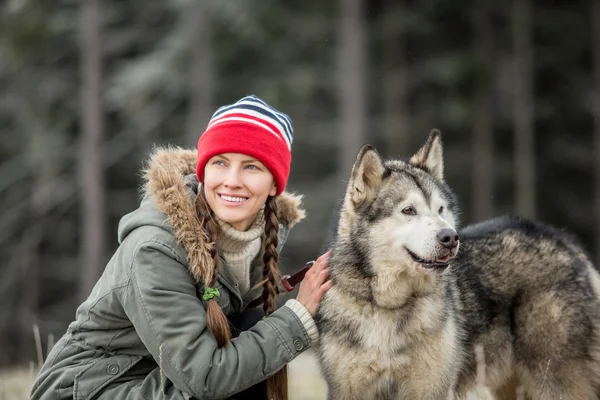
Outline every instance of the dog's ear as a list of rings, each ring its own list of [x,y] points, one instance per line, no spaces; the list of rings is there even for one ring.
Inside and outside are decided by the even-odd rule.
[[[360,150],[352,169],[347,195],[356,209],[361,205],[369,202],[373,200],[377,191],[381,184],[385,170],[383,161],[373,146],[366,144]]]
[[[430,173],[435,178],[443,182],[443,151],[441,139],[441,134],[439,130],[435,129],[431,131],[431,132],[425,144],[416,154],[411,157],[410,162],[413,166],[424,170]]]

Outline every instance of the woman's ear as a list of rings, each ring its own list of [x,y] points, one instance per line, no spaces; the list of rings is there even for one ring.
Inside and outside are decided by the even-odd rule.
[[[272,187],[269,193],[269,196],[275,196],[277,192],[277,188],[275,183],[273,183]]]

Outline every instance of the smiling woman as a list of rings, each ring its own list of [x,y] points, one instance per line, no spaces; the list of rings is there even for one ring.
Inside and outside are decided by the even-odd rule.
[[[76,319],[53,349],[38,376],[32,391],[32,399],[92,398],[99,399],[165,399],[214,398],[287,400],[287,364],[315,343],[318,333],[313,317],[324,294],[331,286],[326,267],[328,255],[321,256],[307,274],[296,296],[276,311],[275,306],[279,277],[279,253],[291,228],[305,216],[298,197],[285,192],[291,162],[292,126],[290,118],[253,95],[216,111],[198,142],[198,150],[160,149],[151,155],[145,175],[145,195],[138,209],[123,217],[119,225],[119,247],[89,297],[77,310]]]
[[[276,195],[276,186],[273,176],[263,163],[252,157],[239,153],[226,153],[212,157],[206,164],[204,176],[204,191],[208,205],[221,220],[232,225],[236,230],[245,231],[251,225],[259,211],[263,208],[268,196]]]

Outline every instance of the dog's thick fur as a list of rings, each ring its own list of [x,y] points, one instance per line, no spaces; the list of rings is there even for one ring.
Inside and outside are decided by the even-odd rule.
[[[329,265],[334,285],[325,295],[317,316],[321,337],[317,350],[328,389],[328,399],[396,399],[425,400],[465,398],[476,383],[475,347],[483,348],[486,364],[485,385],[496,390],[515,376],[530,399],[597,399],[600,392],[600,277],[580,245],[565,232],[520,218],[503,217],[468,227],[459,232],[459,244],[454,242],[458,221],[457,201],[443,179],[443,153],[439,131],[433,131],[425,145],[407,162],[395,160],[384,162],[373,148],[367,145],[362,148],[353,167],[342,207]]]

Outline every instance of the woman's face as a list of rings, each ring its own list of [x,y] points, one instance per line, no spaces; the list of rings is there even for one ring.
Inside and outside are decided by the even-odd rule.
[[[252,157],[238,153],[224,153],[213,157],[206,163],[203,185],[207,201],[212,210],[221,220],[230,224],[238,230],[243,231],[247,230],[254,220],[257,214],[266,201],[268,196],[273,196],[277,193],[273,176],[263,163]]]

